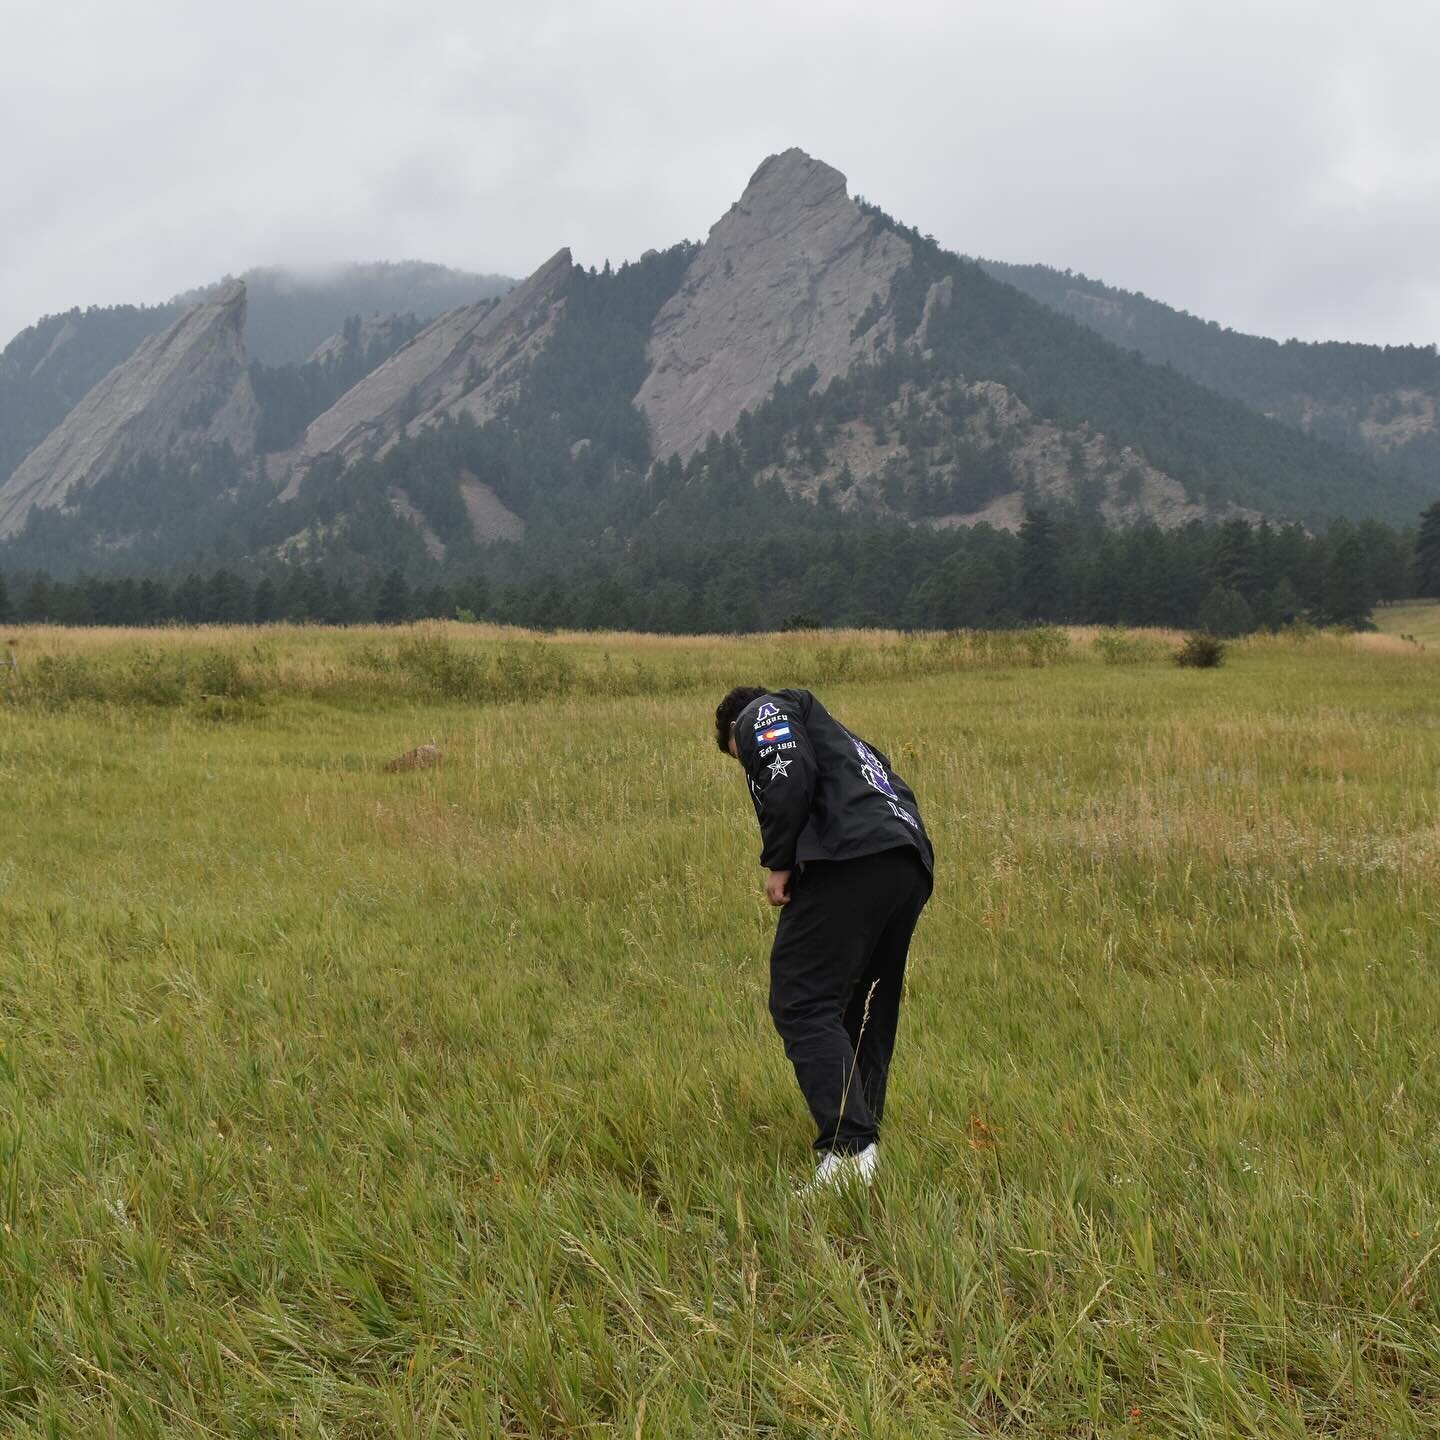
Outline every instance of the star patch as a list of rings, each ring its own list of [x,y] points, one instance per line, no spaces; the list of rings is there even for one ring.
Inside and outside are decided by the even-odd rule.
[[[794,759],[777,756],[768,767],[771,779],[787,777],[788,767]]]

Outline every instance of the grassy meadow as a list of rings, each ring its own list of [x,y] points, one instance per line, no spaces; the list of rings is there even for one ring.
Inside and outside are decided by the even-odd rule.
[[[1169,636],[1083,632],[990,636],[544,637],[441,624],[409,630],[9,631],[19,668],[0,678],[0,1434],[26,1437],[835,1436],[1419,1436],[1440,1432],[1440,652],[1390,635],[1251,639],[1214,672],[1176,669]],[[741,775],[707,735],[718,694],[752,680],[813,686],[845,721],[888,750],[918,792],[941,858],[936,893],[916,938],[877,1187],[803,1208],[789,1194],[809,1168],[811,1128],[765,1010],[770,933],[754,820]],[[387,774],[384,761],[431,740],[445,752],[439,769]]]
[[[1409,637],[1422,646],[1440,646],[1440,600],[1422,599],[1399,602],[1379,607],[1375,614],[1376,625],[1381,632]]]

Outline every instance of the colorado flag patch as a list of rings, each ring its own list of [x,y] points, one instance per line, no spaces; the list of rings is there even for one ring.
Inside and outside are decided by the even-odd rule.
[[[755,737],[758,744],[763,745],[775,744],[791,738],[791,730],[788,724],[781,724],[765,730],[757,732]]]

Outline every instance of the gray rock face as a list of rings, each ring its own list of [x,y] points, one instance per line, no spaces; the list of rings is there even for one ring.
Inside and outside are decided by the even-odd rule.
[[[715,224],[678,290],[656,316],[649,345],[650,371],[635,398],[650,422],[655,457],[689,456],[713,431],[722,435],[734,427],[742,410],[755,408],[780,383],[811,364],[818,370],[818,387],[847,372],[854,361],[894,345],[893,320],[885,309],[861,332],[860,323],[874,301],[885,302],[893,277],[911,258],[910,244],[863,213],[848,195],[844,175],[795,148],[765,160],[738,202]]]
[[[398,337],[402,317],[395,314],[382,315],[376,314],[363,318],[352,341],[343,331],[330,336],[311,352],[306,363],[324,363],[340,361],[352,345],[362,353],[378,342],[391,342]]]
[[[322,455],[335,455],[347,463],[368,455],[381,455],[404,435],[414,434],[432,420],[467,414],[480,423],[493,417],[503,402],[515,393],[534,358],[541,352],[562,310],[565,287],[574,269],[569,249],[563,249],[502,300],[461,307],[440,317],[312,422],[298,448],[278,461],[277,468],[290,475],[282,499],[294,498],[307,463]]]
[[[142,459],[164,457],[183,444],[229,442],[241,455],[252,452],[259,413],[247,372],[243,333],[247,297],[243,283],[234,281],[209,301],[190,310],[165,331],[144,341],[137,351],[86,394],[58,427],[25,459],[0,489],[0,538],[18,532],[33,507],[60,507],[73,487],[89,488],[119,469]]]
[[[459,480],[460,493],[475,537],[482,541],[502,540],[515,541],[523,539],[526,528],[526,521],[507,507],[490,486],[481,481],[468,471],[463,471]]]

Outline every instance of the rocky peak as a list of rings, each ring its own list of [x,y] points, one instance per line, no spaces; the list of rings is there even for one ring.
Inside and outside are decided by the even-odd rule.
[[[91,389],[57,427],[30,454],[0,488],[0,538],[20,530],[32,508],[61,506],[73,487],[89,488],[130,463],[169,455],[177,445],[228,442],[240,453],[249,453],[254,445],[257,409],[249,381],[243,337],[247,296],[243,282],[233,281],[176,320],[168,329],[145,340],[138,350]]]
[[[358,327],[348,328],[330,336],[312,351],[305,363],[326,364],[339,362],[353,351],[363,354],[376,344],[394,346],[396,341],[404,335],[403,326],[406,318],[396,314],[377,314],[361,318]]]
[[[541,352],[564,305],[564,292],[574,268],[569,249],[562,249],[500,301],[483,301],[448,312],[427,327],[311,423],[297,449],[277,462],[291,476],[282,498],[295,496],[306,464],[321,455],[334,454],[348,463],[364,456],[381,454],[404,436],[416,433],[431,421],[467,414],[480,423],[493,417],[518,388],[533,359]]]
[[[658,313],[649,342],[651,369],[635,400],[649,418],[656,458],[693,453],[712,431],[723,434],[792,374],[814,364],[819,387],[847,372],[855,360],[894,344],[893,321],[884,305],[895,274],[911,261],[910,244],[854,204],[842,173],[795,148],[764,160],[737,203],[715,224],[677,292]]]

